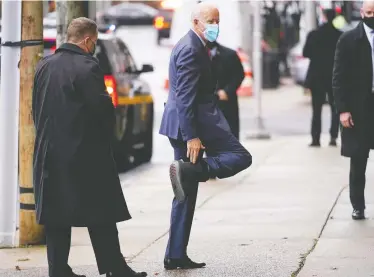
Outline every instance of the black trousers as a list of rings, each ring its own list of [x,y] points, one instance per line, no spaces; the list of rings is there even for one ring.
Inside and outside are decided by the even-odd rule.
[[[350,189],[350,199],[353,209],[365,210],[365,200],[364,193],[366,181],[367,156],[362,156],[358,157],[352,157],[350,161],[349,187]]]
[[[109,225],[88,227],[88,229],[91,241],[96,258],[98,269],[100,274],[103,274],[111,272],[119,272],[125,263],[121,253],[116,223]],[[72,270],[68,264],[68,260],[71,243],[71,227],[50,226],[46,225],[45,228],[47,243],[47,252],[49,268],[49,277],[65,277]]]
[[[239,111],[238,102],[237,98],[226,101],[222,100],[218,102],[218,105],[224,115],[224,116],[228,123],[232,133],[239,141],[239,132],[240,126]]]
[[[365,112],[365,117],[367,120],[361,128],[364,128],[365,132],[365,137],[366,141],[362,143],[362,147],[366,147],[367,149],[361,155],[357,156],[351,157],[350,164],[349,187],[350,187],[350,197],[351,203],[354,209],[366,209],[364,193],[366,181],[366,174],[367,160],[369,156],[370,148],[373,148],[374,136],[374,130],[373,126],[374,118],[374,94],[371,94],[367,99],[366,104],[363,108]]]
[[[312,89],[312,110],[313,108],[312,123],[311,129],[312,141],[319,142],[320,140],[322,120],[322,108],[325,102],[326,92],[320,89]],[[339,116],[335,108],[332,91],[327,93],[329,103],[331,110],[331,118],[330,135],[332,139],[336,139],[338,137],[339,127]]]

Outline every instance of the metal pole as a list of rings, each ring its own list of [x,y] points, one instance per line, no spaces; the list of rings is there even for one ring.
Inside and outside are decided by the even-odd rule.
[[[18,143],[19,103],[20,75],[18,67],[18,63],[20,58],[20,47],[1,46],[1,78],[0,101],[0,247],[12,247],[17,246],[16,237],[18,202],[17,204],[18,188]],[[22,1],[2,1],[2,43],[9,42],[19,42],[21,39],[21,25]]]
[[[80,17],[89,17],[88,12],[88,1],[67,1],[67,27],[73,19]]]
[[[306,25],[305,23],[306,28],[306,32],[307,34],[311,31],[317,28],[317,21],[316,6],[314,1],[305,1],[305,13]]]
[[[67,21],[67,1],[61,0],[57,0],[56,3],[56,25],[57,29],[56,44],[56,48],[60,47],[60,45],[64,43],[66,39]]]
[[[35,130],[32,118],[32,91],[36,65],[43,56],[43,44],[33,46],[29,46],[22,48],[21,52],[20,69],[20,97],[19,140],[19,160],[20,206],[20,245],[44,244],[44,228],[36,223],[35,202],[33,188],[33,157],[35,138]],[[35,40],[43,41],[43,5],[42,0],[36,1],[22,1],[22,41]]]
[[[57,0],[56,4],[57,18],[56,17],[57,33],[56,46],[57,48],[66,41],[66,33],[68,26],[73,19],[79,17],[89,17],[89,6],[88,1],[81,1]],[[95,3],[90,5],[92,13],[91,14],[91,18],[95,13]]]
[[[93,19],[91,20],[96,20],[97,1],[87,1],[88,9],[88,18]]]
[[[253,14],[254,18],[253,23],[253,61],[253,75],[254,79],[253,86],[254,97],[256,101],[257,105],[256,114],[256,118],[257,130],[252,134],[247,137],[250,139],[270,139],[270,134],[266,130],[263,122],[262,113],[262,100],[261,96],[262,92],[262,49],[261,45],[262,39],[262,1],[253,1]]]

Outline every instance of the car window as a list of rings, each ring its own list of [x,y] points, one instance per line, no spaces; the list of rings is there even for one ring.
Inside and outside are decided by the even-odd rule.
[[[111,67],[115,73],[125,73],[126,66],[125,63],[125,58],[123,54],[121,56],[121,53],[115,41],[116,40],[101,40],[102,44],[105,48],[105,51],[108,63],[109,63],[109,67]]]
[[[106,75],[111,75],[112,73],[111,67],[111,63],[109,59],[110,55],[108,55],[108,51],[110,51],[110,45],[108,48],[107,45],[106,46],[105,41],[99,40],[98,40],[95,53],[94,56],[95,57],[98,59],[99,63],[100,66],[105,76]]]
[[[121,39],[117,39],[117,44],[118,42],[119,49],[124,56],[125,62],[125,69],[127,73],[135,72],[137,71],[137,67],[133,58],[129,50],[125,44]]]
[[[135,17],[146,16],[147,14],[143,11],[138,9],[130,8],[124,8],[119,10],[119,14],[128,16],[129,17]]]

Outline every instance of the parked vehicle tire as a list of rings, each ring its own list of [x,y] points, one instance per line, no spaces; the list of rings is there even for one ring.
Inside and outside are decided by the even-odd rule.
[[[161,44],[161,40],[162,40],[159,34],[158,33],[157,40],[157,45],[160,46]]]
[[[138,164],[146,163],[150,162],[152,157],[153,151],[153,105],[152,103],[150,110],[151,114],[150,123],[150,127],[147,132],[145,137],[144,146],[142,149],[138,150],[136,154],[135,155],[135,163]]]
[[[117,168],[118,172],[123,172],[131,168],[132,166],[131,155],[133,142],[132,139],[133,117],[133,111],[132,107],[129,107],[126,114],[126,123],[125,132],[121,140],[119,141],[114,154],[115,154],[115,159],[117,164]]]

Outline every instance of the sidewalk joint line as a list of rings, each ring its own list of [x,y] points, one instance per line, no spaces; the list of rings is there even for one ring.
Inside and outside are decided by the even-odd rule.
[[[149,244],[144,247],[137,253],[128,258],[128,261],[131,262],[136,258],[146,251],[149,248],[160,240],[169,233],[169,230],[163,233],[153,241],[149,243]]]
[[[328,214],[317,238],[313,240],[313,244],[311,248],[305,253],[301,254],[301,259],[299,262],[298,268],[293,272],[292,272],[290,277],[297,277],[303,268],[305,264],[307,257],[313,252],[322,236],[323,232],[329,221],[332,213],[334,210],[338,201],[339,200],[342,193],[347,187],[348,186],[343,186],[340,190]]]
[[[269,154],[268,154],[264,157],[260,163],[256,164],[251,168],[253,169],[246,174],[244,174],[238,181],[235,185],[231,185],[229,184],[227,185],[219,191],[215,193],[214,193],[205,199],[201,204],[196,207],[196,209],[200,209],[201,208],[211,200],[217,196],[218,195],[231,189],[235,188],[243,183],[245,179],[258,169],[270,156],[274,154],[275,151],[269,151]],[[163,238],[164,237],[169,233],[169,230],[165,231],[161,235],[144,247],[138,252],[127,259],[130,263],[142,254],[153,245]],[[285,144],[285,141],[281,141],[275,146],[272,147],[278,149],[279,149],[279,144]]]

